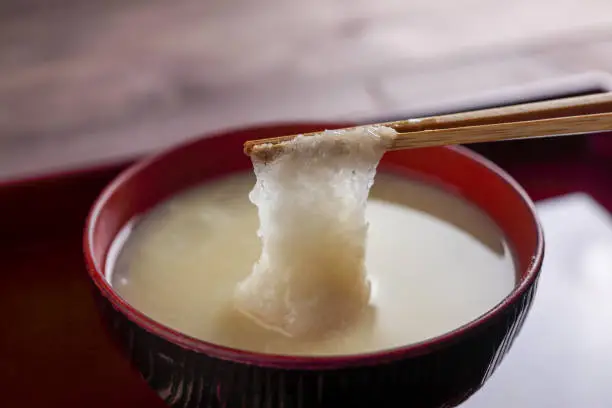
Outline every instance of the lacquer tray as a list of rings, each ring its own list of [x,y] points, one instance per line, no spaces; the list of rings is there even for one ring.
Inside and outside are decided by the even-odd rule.
[[[88,279],[82,262],[81,241],[83,224],[90,205],[103,186],[130,163],[124,162],[104,167],[90,168],[19,180],[0,182],[0,308],[5,312],[0,329],[0,406],[5,408],[40,407],[78,407],[153,408],[164,406],[107,342],[98,320],[90,294]],[[612,136],[595,135],[543,141],[514,142],[503,145],[482,145],[473,147],[498,163],[515,177],[536,201],[578,191],[587,193],[612,212]]]

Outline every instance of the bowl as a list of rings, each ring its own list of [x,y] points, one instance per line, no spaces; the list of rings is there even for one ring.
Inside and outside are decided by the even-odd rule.
[[[109,283],[104,274],[107,253],[117,233],[131,219],[186,188],[230,173],[252,169],[250,159],[243,154],[242,145],[245,140],[345,127],[349,124],[312,123],[267,126],[231,131],[194,140],[142,161],[127,169],[105,188],[91,209],[84,235],[84,254],[96,301],[106,331],[148,383],[170,407],[184,407],[371,407],[377,404],[431,408],[456,406],[479,389],[497,368],[521,329],[533,301],[544,252],[543,235],[530,199],[518,184],[501,169],[480,156],[460,147],[441,147],[389,152],[383,158],[378,170],[407,174],[418,173],[427,178],[440,181],[478,206],[492,217],[505,233],[515,252],[518,266],[517,282],[512,292],[496,306],[476,319],[453,331],[425,341],[399,348],[358,355],[326,357],[304,357],[262,354],[223,347],[196,339],[176,331],[148,317],[120,297]]]

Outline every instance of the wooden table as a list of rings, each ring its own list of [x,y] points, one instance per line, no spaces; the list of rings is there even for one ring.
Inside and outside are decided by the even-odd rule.
[[[423,0],[323,0],[285,2],[280,0],[183,0],[177,3],[160,0],[91,0],[8,0],[0,3],[0,178],[126,157],[154,150],[207,131],[257,122],[298,119],[378,118],[387,115],[412,115],[443,103],[452,104],[465,97],[590,71],[612,71],[612,2],[605,0],[563,0],[552,4],[547,0],[439,0],[434,2]]]

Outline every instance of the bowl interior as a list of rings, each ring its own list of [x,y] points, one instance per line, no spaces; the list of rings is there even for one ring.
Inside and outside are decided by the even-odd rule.
[[[232,359],[234,351],[213,345],[185,336],[149,319],[121,299],[113,290],[104,276],[106,257],[115,236],[130,219],[148,210],[178,192],[207,180],[234,172],[252,169],[251,160],[242,153],[242,146],[245,140],[344,127],[349,125],[341,124],[320,123],[270,126],[234,131],[189,142],[162,154],[140,162],[123,173],[104,190],[91,211],[85,233],[85,252],[91,276],[101,293],[131,320],[166,339],[197,351],[229,354]],[[463,148],[438,147],[390,152],[385,155],[379,167],[380,171],[415,173],[436,183],[441,183],[481,208],[501,227],[514,250],[518,268],[517,284],[513,292],[489,314],[498,312],[534,279],[543,254],[542,234],[531,201],[519,186],[502,171],[479,156]],[[486,320],[486,314],[457,331],[427,342],[432,344],[441,342]]]

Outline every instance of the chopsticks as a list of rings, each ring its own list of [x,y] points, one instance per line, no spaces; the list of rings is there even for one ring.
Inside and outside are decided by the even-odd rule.
[[[601,94],[568,98],[453,114],[413,119],[370,125],[375,126],[379,125],[393,128],[398,132],[386,148],[392,150],[459,144],[464,144],[576,134],[592,133],[612,130],[612,92]],[[256,145],[267,144],[266,149],[274,149],[281,143],[292,139],[298,135],[288,135],[279,137],[247,141],[244,145],[244,151],[248,156]],[[312,135],[317,133],[308,133],[304,135]]]

